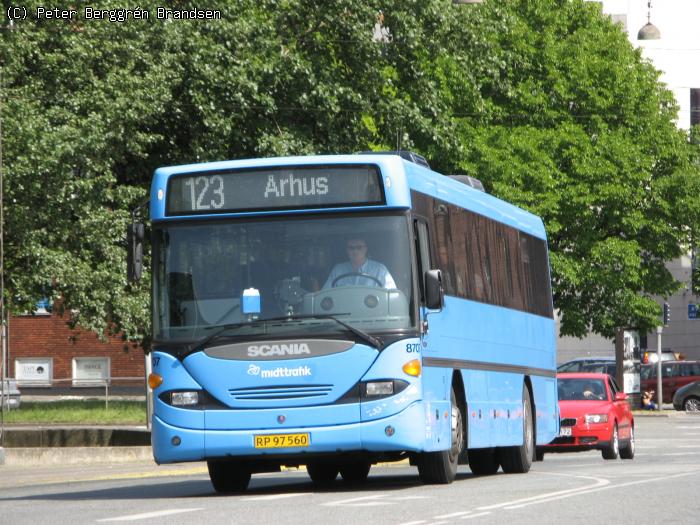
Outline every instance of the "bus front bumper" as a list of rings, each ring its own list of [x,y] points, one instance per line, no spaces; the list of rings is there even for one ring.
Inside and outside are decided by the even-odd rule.
[[[207,430],[182,428],[167,424],[155,414],[152,421],[152,443],[154,458],[157,463],[173,463],[231,457],[246,457],[263,459],[273,456],[299,456],[301,465],[303,455],[315,454],[361,452],[379,453],[384,452],[415,452],[434,447],[431,435],[430,424],[426,425],[426,415],[433,412],[434,408],[426,410],[426,405],[417,401],[397,414],[378,420],[339,425],[291,428],[271,428],[255,430]],[[255,448],[255,435],[308,435],[308,446],[299,447]]]

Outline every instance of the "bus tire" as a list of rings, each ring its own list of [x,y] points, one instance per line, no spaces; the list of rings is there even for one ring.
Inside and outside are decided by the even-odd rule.
[[[469,466],[473,474],[477,476],[493,475],[498,471],[499,465],[497,454],[494,448],[480,448],[476,449],[470,449],[468,452],[468,458]]]
[[[454,387],[451,390],[451,445],[450,449],[444,451],[430,452],[423,452],[419,457],[417,463],[420,478],[424,483],[431,484],[449,484],[455,479],[458,466],[458,459],[464,443],[463,422],[463,416],[462,411],[457,402]]]
[[[333,463],[317,462],[306,464],[307,472],[313,483],[319,486],[327,486],[333,483],[337,477],[339,472],[339,466]]]
[[[233,493],[245,491],[247,488],[251,478],[251,470],[247,465],[240,463],[230,461],[216,460],[207,460],[207,466],[211,482],[215,490],[220,493]]]
[[[504,447],[500,448],[499,453],[501,465],[505,473],[525,473],[529,471],[532,465],[535,448],[534,423],[532,404],[528,387],[524,383],[522,394],[523,420],[523,444],[518,446]]]
[[[366,481],[372,465],[368,462],[360,461],[356,463],[350,463],[341,465],[339,469],[344,482],[349,483],[362,483]]]

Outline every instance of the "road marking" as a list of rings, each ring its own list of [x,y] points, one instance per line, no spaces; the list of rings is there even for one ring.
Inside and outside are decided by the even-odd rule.
[[[463,516],[462,515],[461,519],[470,519],[484,516],[490,514],[490,512],[486,511],[488,512],[483,512],[469,515]]]
[[[580,488],[569,489],[548,493],[538,495],[488,506],[478,507],[477,510],[490,510],[502,508],[518,508],[512,506],[522,504],[522,506],[538,503],[542,500],[559,497],[566,497],[570,495],[574,495],[584,490],[590,490],[610,484],[610,480],[589,476],[571,475],[561,474],[564,476],[595,481],[594,483]],[[559,475],[560,474],[542,472],[541,474]]]
[[[111,518],[107,518],[96,520],[99,522],[126,521],[134,521],[159,517],[183,513],[203,510],[203,508],[190,508],[188,509],[175,509],[151,512]]]
[[[450,518],[459,517],[467,514],[471,514],[471,511],[463,511],[459,512],[454,512],[454,513],[437,516],[436,516],[432,519],[446,519]]]
[[[501,506],[507,510],[516,509],[531,505],[549,502],[570,497],[598,492],[605,490],[614,489],[647,483],[663,481],[676,478],[700,474],[700,470],[693,471],[665,476],[633,481],[614,485],[607,483],[602,486],[578,489],[575,491],[563,491],[558,495],[551,495],[546,498],[541,498],[535,501],[512,502]],[[546,474],[567,476],[569,475],[554,473],[542,473]],[[581,476],[572,476],[576,478]]]
[[[320,504],[324,506],[337,506],[362,507],[388,505],[394,505],[402,501],[406,501],[422,499],[430,499],[430,496],[409,496],[389,497],[388,499],[386,494],[380,494],[378,495],[374,495],[348,499],[325,503]],[[421,523],[425,521],[421,519]],[[376,501],[380,499],[383,501]]]
[[[309,496],[314,493],[284,493],[282,494],[275,494],[259,496],[249,496],[241,498],[240,497],[240,501],[267,501],[280,499],[284,499],[303,496]]]
[[[323,503],[324,506],[348,506],[352,507],[361,506],[369,506],[392,505],[396,502],[386,501],[375,501],[377,500],[386,497],[386,495],[371,495],[373,496],[368,496],[336,501],[335,502]]]

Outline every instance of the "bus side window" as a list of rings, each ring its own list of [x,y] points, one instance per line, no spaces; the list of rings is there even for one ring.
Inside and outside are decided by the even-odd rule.
[[[425,298],[424,289],[424,278],[425,272],[431,268],[430,248],[427,223],[422,220],[415,219],[414,222],[415,234],[416,252],[418,260],[418,279],[421,298],[421,302],[424,302]]]

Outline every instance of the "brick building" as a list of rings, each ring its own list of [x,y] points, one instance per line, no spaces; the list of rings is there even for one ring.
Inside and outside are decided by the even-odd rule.
[[[8,376],[16,378],[23,393],[40,393],[83,395],[99,392],[104,393],[105,384],[109,385],[109,393],[142,394],[145,388],[145,357],[141,347],[123,340],[119,337],[112,337],[103,343],[94,332],[70,328],[68,312],[63,316],[41,310],[37,314],[11,317],[9,323]]]

